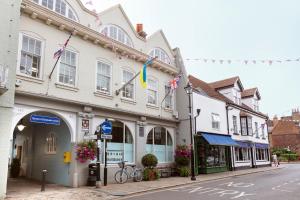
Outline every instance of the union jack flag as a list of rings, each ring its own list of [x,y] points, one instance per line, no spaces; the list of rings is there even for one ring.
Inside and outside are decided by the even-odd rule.
[[[64,44],[63,47],[58,50],[54,53],[54,57],[53,58],[55,59],[60,57],[64,51],[69,41],[73,34],[73,33],[72,31],[69,37]]]
[[[178,75],[173,79],[169,81],[169,84],[171,88],[171,90],[176,90],[174,89],[178,88],[178,86],[180,79],[182,75],[180,74]]]

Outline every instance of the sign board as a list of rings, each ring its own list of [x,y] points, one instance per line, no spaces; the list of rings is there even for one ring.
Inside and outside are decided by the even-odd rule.
[[[122,161],[123,161],[123,151],[119,150],[107,150],[107,162],[110,163],[118,163]]]
[[[112,139],[112,135],[109,135],[101,134],[101,139]]]
[[[45,116],[39,115],[34,115],[34,114],[30,116],[30,122],[35,123],[39,123],[51,125],[60,125],[61,121],[60,118],[56,117]]]
[[[83,132],[89,132],[89,119],[82,119],[82,124],[81,128]]]
[[[106,135],[110,135],[112,131],[112,123],[109,121],[104,121],[101,125],[101,127],[102,133]]]
[[[88,140],[96,140],[97,139],[97,135],[86,135],[82,137],[85,139]]]

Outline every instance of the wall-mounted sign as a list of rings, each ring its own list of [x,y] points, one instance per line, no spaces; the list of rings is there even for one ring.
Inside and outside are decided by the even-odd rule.
[[[89,132],[89,119],[82,119],[82,128],[81,126],[82,132]]]
[[[34,114],[30,116],[30,122],[35,123],[39,123],[53,125],[60,125],[61,121],[60,118],[56,117],[45,116],[39,115],[34,115]]]
[[[118,163],[122,161],[123,161],[123,151],[115,150],[107,150],[107,162],[110,163]]]

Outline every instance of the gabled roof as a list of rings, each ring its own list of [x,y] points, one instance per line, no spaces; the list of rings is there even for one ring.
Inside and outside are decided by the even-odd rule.
[[[208,84],[212,87],[217,90],[223,89],[226,88],[234,87],[235,83],[238,83],[239,86],[241,91],[243,91],[243,87],[239,77],[237,76],[235,77],[234,77],[218,81],[210,83]]]
[[[286,120],[279,120],[275,126],[272,131],[272,135],[278,135],[295,134],[300,134],[300,130],[299,126],[296,125],[294,121]]]
[[[235,103],[231,100],[222,94],[217,91],[217,89],[213,88],[211,85],[211,84],[205,82],[191,75],[189,75],[188,78],[194,89],[197,90],[197,88],[199,88],[209,96],[211,97],[222,101],[233,106],[234,106],[247,110],[251,112],[256,113],[267,118],[268,117],[264,114],[260,112],[255,111],[251,108],[244,104],[240,105],[239,105]],[[224,79],[227,80],[229,79]]]
[[[212,87],[207,83],[203,81],[198,79],[195,77],[191,75],[189,75],[188,78],[194,89],[195,87],[195,89],[199,88],[207,94],[208,96],[221,100],[221,101],[233,103],[232,101],[223,95],[218,92]]]
[[[241,97],[243,98],[254,97],[254,95],[256,95],[259,101],[261,99],[260,92],[259,94],[258,88],[252,88],[250,89],[246,89],[241,93]]]
[[[158,35],[161,35],[166,43],[166,45],[167,45],[169,49],[172,54],[172,56],[174,56],[174,52],[170,45],[170,44],[167,39],[163,31],[162,30],[162,29],[159,30],[150,35],[147,39],[147,41],[150,40]]]
[[[124,10],[120,4],[118,4],[116,5],[111,7],[105,10],[100,12],[99,15],[104,15],[104,14],[116,9],[119,9],[127,22],[132,30],[136,37],[144,41],[146,41],[145,38],[141,37],[136,31],[133,25],[129,19],[127,15]]]

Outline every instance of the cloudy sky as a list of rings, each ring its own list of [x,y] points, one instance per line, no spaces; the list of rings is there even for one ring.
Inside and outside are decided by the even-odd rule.
[[[123,0],[93,0],[95,8],[100,11],[117,4],[121,4],[133,24],[143,23],[145,31],[150,35],[159,29],[163,30],[172,47],[179,47],[185,59],[198,59],[202,58],[232,60],[231,64],[218,62],[212,63],[211,61],[206,63],[202,60],[195,61],[187,60],[185,62],[188,73],[193,75],[205,81],[210,82],[234,76],[240,76],[244,88],[258,87],[262,97],[261,105],[261,111],[268,113],[271,117],[275,114],[280,116],[290,114],[290,109],[300,107],[300,67],[300,62],[285,62],[281,63],[273,61],[271,66],[267,61],[264,65],[260,60],[277,60],[298,59],[300,55],[300,41],[298,37],[300,33],[300,16],[299,12],[300,2],[296,0],[251,0],[245,1],[235,0]],[[253,64],[253,60],[257,60],[257,64]],[[243,60],[249,60],[246,65]],[[81,0],[85,3],[89,0]]]

